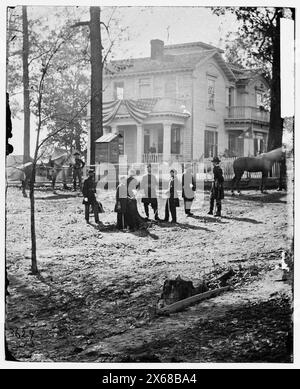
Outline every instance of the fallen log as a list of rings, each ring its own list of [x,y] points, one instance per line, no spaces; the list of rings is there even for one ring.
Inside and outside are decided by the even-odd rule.
[[[159,314],[167,314],[176,312],[180,311],[193,304],[201,301],[208,298],[214,297],[230,289],[230,288],[231,287],[227,286],[211,290],[203,293],[197,294],[176,302],[167,306],[158,309],[157,312]]]

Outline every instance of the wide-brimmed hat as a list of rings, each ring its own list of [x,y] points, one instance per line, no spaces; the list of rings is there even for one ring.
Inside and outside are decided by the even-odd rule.
[[[222,161],[216,156],[214,157],[213,158],[211,162],[219,163]]]

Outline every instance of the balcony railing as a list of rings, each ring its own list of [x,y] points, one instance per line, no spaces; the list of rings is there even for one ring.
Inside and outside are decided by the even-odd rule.
[[[161,163],[164,161],[163,156],[163,154],[159,153],[149,153],[147,154],[143,154],[142,162],[145,163]],[[184,160],[183,155],[179,154],[171,154],[168,159],[168,162],[172,161],[173,162],[183,162]]]
[[[143,154],[143,163],[161,163],[163,160],[163,154],[159,153],[146,153],[148,154]]]
[[[228,112],[228,114],[227,118],[234,119],[248,119],[257,120],[265,122],[269,122],[270,118],[270,113],[262,109],[256,107],[244,106],[233,106],[227,108]]]

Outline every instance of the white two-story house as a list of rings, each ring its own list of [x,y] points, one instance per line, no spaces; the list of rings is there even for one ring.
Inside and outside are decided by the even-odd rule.
[[[185,161],[195,161],[217,155],[227,155],[231,156],[254,155],[265,150],[267,140],[269,121],[269,114],[262,106],[263,95],[268,91],[268,84],[260,74],[232,66],[225,62],[220,49],[201,42],[171,45],[164,45],[163,41],[156,39],[151,41],[151,55],[147,58],[140,58],[113,62],[108,65],[104,76],[103,113],[104,134],[110,133],[118,133],[122,135],[119,139],[120,162],[125,159],[128,163],[135,163]]]

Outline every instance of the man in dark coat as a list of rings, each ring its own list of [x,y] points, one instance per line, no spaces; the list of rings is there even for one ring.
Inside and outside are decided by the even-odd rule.
[[[175,169],[171,169],[170,172],[169,188],[167,192],[167,196],[168,196],[165,207],[165,216],[164,221],[169,221],[169,213],[171,213],[172,220],[170,221],[173,223],[177,223],[176,207],[179,207],[179,201],[177,192],[179,188],[179,185]]]
[[[157,200],[156,189],[158,185],[156,178],[152,173],[151,175],[151,164],[150,164],[148,165],[147,166],[147,172],[142,178],[140,185],[140,189],[144,191],[144,195],[142,198],[142,203],[144,204],[144,208],[147,219],[149,219],[149,206],[150,204],[152,208],[154,213],[155,220],[159,221],[158,212],[158,204]]]
[[[221,201],[224,197],[224,190],[223,185],[224,181],[222,169],[220,168],[219,163],[221,162],[219,158],[218,157],[214,157],[212,161],[213,165],[213,170],[214,180],[212,184],[210,198],[210,209],[208,213],[209,214],[213,214],[214,204],[214,203],[216,199],[217,211],[214,216],[221,216]]]
[[[88,172],[88,177],[84,182],[82,191],[84,199],[83,198],[83,203],[85,206],[85,219],[88,224],[89,222],[89,209],[91,205],[94,213],[95,221],[98,225],[99,221],[99,214],[98,203],[96,199],[95,192],[96,194],[96,185],[94,177],[94,170],[90,169]]]
[[[78,184],[80,189],[81,189],[82,183],[82,170],[85,165],[85,164],[80,158],[80,154],[79,152],[75,152],[74,155],[75,159],[73,164],[71,165],[73,170],[73,190],[76,191],[76,182],[78,178]]]
[[[194,199],[194,193],[196,189],[196,185],[195,180],[192,173],[192,169],[191,165],[187,165],[185,171],[182,176],[182,195],[184,202],[185,215],[189,217],[194,215],[191,213],[191,209],[192,203]]]

